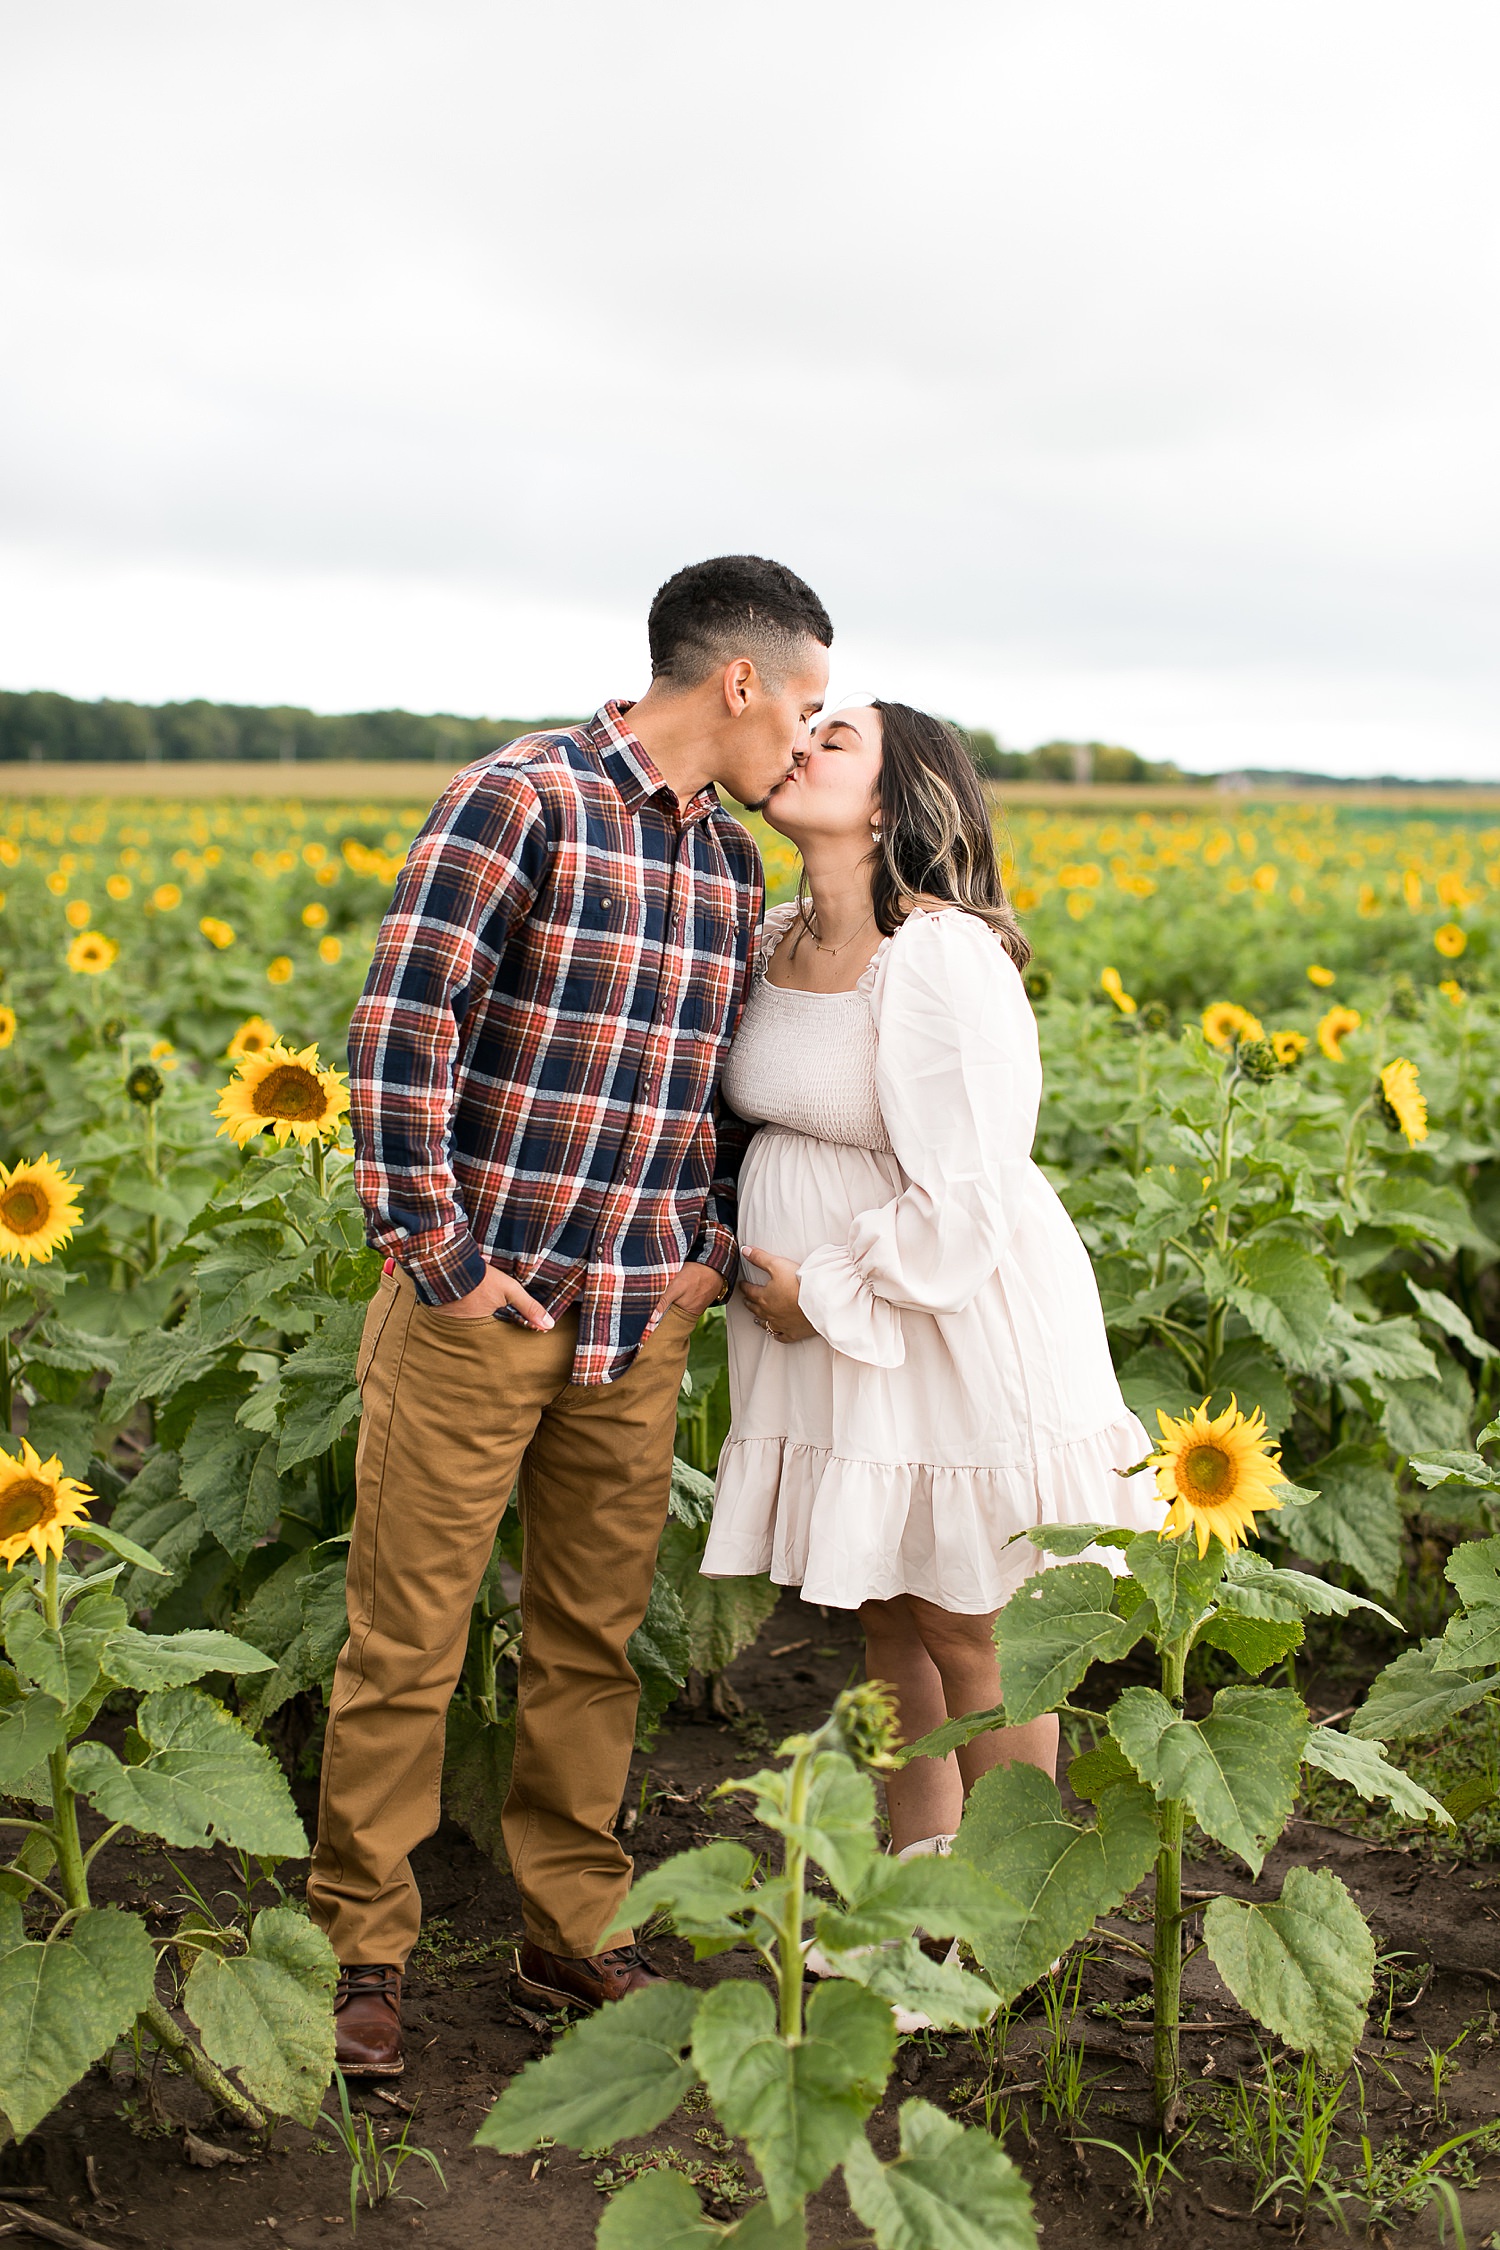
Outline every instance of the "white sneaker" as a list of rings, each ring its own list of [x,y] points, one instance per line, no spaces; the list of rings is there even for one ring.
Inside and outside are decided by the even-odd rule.
[[[945,1833],[913,1842],[895,1855],[900,1863],[926,1856],[949,1856],[955,1839],[955,1833]],[[905,2037],[936,2029],[932,2019],[923,2012],[908,2010],[893,2004],[893,2012],[898,2035]],[[954,1939],[942,1964],[946,1967],[956,1966],[959,1958],[959,1941]]]
[[[900,1863],[924,1856],[949,1856],[956,1838],[956,1832],[937,1835],[910,1843],[894,1856]]]

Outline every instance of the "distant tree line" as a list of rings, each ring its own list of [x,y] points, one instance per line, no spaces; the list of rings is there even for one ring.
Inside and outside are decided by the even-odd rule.
[[[1153,783],[1166,784],[1199,781],[1205,777],[1185,773],[1173,762],[1151,762],[1131,750],[1096,742],[1078,743],[1053,740],[1028,751],[1003,750],[993,733],[980,729],[964,729],[978,767],[986,777],[1004,781],[1089,782],[1112,785]]]
[[[389,710],[329,716],[290,706],[238,706],[202,700],[151,706],[116,700],[80,701],[57,693],[0,691],[0,761],[194,762],[199,761],[301,762],[405,760],[461,765],[533,728],[570,723],[565,718],[487,719]],[[990,779],[1113,783],[1176,782],[1190,778],[1172,763],[1153,763],[1126,749],[1095,743],[1050,742],[1030,751],[1005,750],[989,730],[964,730],[980,769]]]
[[[283,762],[400,760],[458,766],[525,732],[573,723],[569,717],[494,719],[415,714],[397,710],[326,716],[296,707],[237,706],[201,700],[150,706],[115,700],[79,701],[57,693],[0,691],[0,763],[23,761],[153,762],[228,761]],[[1186,772],[1170,761],[1149,761],[1131,750],[1103,743],[1052,741],[1026,751],[1004,749],[990,730],[961,729],[984,776],[1001,781],[1167,785],[1217,782],[1218,787],[1315,786],[1329,788],[1462,788],[1476,785],[1460,780],[1336,776],[1256,768],[1216,777]]]
[[[0,761],[186,762],[212,760],[309,762],[327,760],[404,760],[462,764],[536,726],[563,723],[555,720],[490,719],[417,715],[397,710],[330,716],[294,707],[235,706],[200,700],[151,706],[112,700],[84,702],[51,692],[0,692]]]

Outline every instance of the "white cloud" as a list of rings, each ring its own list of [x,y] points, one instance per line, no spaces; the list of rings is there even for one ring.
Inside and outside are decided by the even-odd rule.
[[[515,711],[574,709],[639,680],[644,603],[681,560],[743,546],[778,554],[813,578],[837,619],[840,662],[1019,740],[1086,731],[1188,762],[1497,772],[1495,140],[1488,111],[1500,37],[1493,10],[1461,0],[1417,14],[1394,0],[1271,0],[1250,15],[1180,0],[775,1],[708,10],[697,0],[556,0],[548,10],[450,0],[64,1],[42,13],[9,0],[0,120],[11,346],[1,358],[0,681],[80,692]]]

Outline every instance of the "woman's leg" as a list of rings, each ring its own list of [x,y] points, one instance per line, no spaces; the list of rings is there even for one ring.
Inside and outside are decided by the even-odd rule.
[[[915,1742],[950,1716],[942,1678],[919,1633],[910,1597],[900,1596],[887,1601],[868,1601],[859,1610],[866,1636],[866,1668],[868,1677],[886,1682],[895,1690],[902,1740]],[[962,1811],[964,1786],[957,1763],[952,1759],[922,1759],[884,1777],[893,1848],[898,1852],[915,1842],[956,1831]]]
[[[946,1611],[913,1595],[905,1599],[924,1651],[939,1678],[948,1716],[990,1708],[1002,1699],[997,1649],[993,1637],[994,1613],[975,1615]],[[965,1794],[983,1774],[998,1765],[1020,1762],[1032,1764],[1055,1780],[1060,1724],[1054,1714],[1027,1723],[980,1735],[956,1754]]]

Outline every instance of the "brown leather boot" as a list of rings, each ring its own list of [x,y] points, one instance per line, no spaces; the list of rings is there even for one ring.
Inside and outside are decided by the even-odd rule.
[[[401,2075],[404,2069],[400,2004],[401,1972],[394,1964],[344,1964],[340,1970],[335,2000],[337,2067],[347,2075],[390,2077]]]
[[[527,1939],[516,1952],[512,1991],[515,1998],[547,2008],[571,2007],[591,2010],[664,1980],[659,1972],[637,1945],[622,1946],[595,1957],[575,1958],[551,1954]]]

